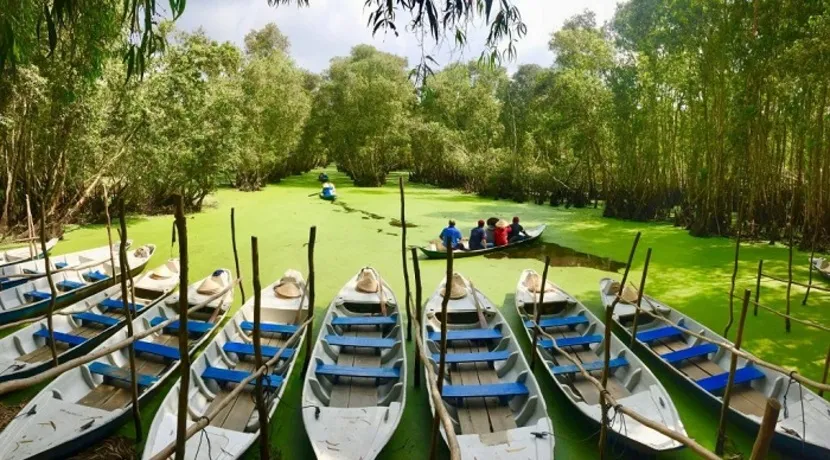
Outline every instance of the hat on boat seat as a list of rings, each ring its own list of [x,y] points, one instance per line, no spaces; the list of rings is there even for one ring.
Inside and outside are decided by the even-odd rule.
[[[449,294],[450,299],[461,299],[467,295],[467,291],[466,284],[462,276],[454,272],[451,282],[450,295]],[[446,291],[446,287],[441,289],[441,293],[442,297],[444,296]]]
[[[141,246],[134,251],[134,257],[141,258],[145,258],[149,256],[150,255],[148,250],[146,246]]]
[[[819,270],[826,271],[830,271],[830,260],[826,259],[822,259],[818,265]]]
[[[379,284],[372,269],[368,268],[363,268],[358,276],[358,279],[356,283],[356,290],[360,292],[367,293],[379,293]]]
[[[177,259],[170,259],[166,264],[155,270],[150,273],[150,276],[155,279],[167,279],[171,278],[179,273],[179,268]]]
[[[302,294],[302,290],[300,287],[300,283],[301,275],[297,272],[293,270],[288,270],[279,281],[274,288],[274,293],[277,297],[289,299],[299,298]]]
[[[525,279],[523,284],[529,291],[533,293],[537,293],[541,292],[541,277],[535,272],[531,272]],[[551,292],[556,290],[554,286],[549,282],[551,281],[546,281],[545,286],[545,292]]]
[[[626,286],[623,290],[621,295],[619,296],[621,301],[624,303],[635,304],[637,301],[639,293],[638,290],[630,286]],[[608,289],[608,294],[618,294],[620,290],[620,286],[619,282],[615,281],[611,283]]]
[[[219,292],[224,288],[226,283],[222,276],[224,272],[223,270],[216,270],[209,278],[205,279],[202,283],[197,289],[197,293],[205,295],[211,295],[215,294]]]

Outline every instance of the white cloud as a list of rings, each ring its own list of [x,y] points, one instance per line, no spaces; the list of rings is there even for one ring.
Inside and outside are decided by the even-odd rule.
[[[300,66],[316,72],[324,71],[332,57],[347,55],[353,46],[363,43],[369,43],[385,51],[405,56],[411,65],[417,64],[421,53],[417,38],[405,29],[405,17],[400,17],[398,23],[400,35],[378,33],[374,38],[366,22],[370,11],[364,8],[364,0],[310,0],[310,7],[287,6],[271,7],[266,0],[190,0],[185,12],[177,22],[179,28],[192,31],[202,27],[211,38],[220,41],[231,41],[242,47],[244,37],[250,30],[260,28],[270,22],[275,22],[291,42],[291,54]],[[519,63],[534,63],[545,66],[550,65],[553,58],[547,46],[551,33],[559,28],[566,19],[587,9],[594,11],[600,24],[612,17],[616,7],[616,0],[583,0],[579,2],[556,0],[514,0],[527,26],[527,35],[517,43],[518,59],[508,65],[513,70]],[[478,58],[483,48],[487,30],[482,21],[477,21],[468,32],[468,46],[458,51],[449,43],[436,48],[427,36],[427,54],[432,54],[441,65],[458,59],[465,60]]]

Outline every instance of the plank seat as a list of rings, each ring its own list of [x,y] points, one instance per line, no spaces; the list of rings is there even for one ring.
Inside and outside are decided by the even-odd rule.
[[[713,376],[697,380],[696,383],[701,386],[704,390],[714,393],[725,388],[728,382],[729,372],[725,372]],[[755,380],[765,378],[765,374],[753,366],[747,366],[736,370],[734,378],[734,384],[740,384],[749,382]]]
[[[687,359],[705,356],[709,355],[711,353],[717,352],[719,346],[709,343],[695,346],[677,351],[665,353],[660,355],[667,363],[673,364],[678,363]]]
[[[334,326],[384,326],[397,324],[397,315],[395,314],[389,316],[360,316],[354,317],[342,316],[333,319],[331,323]]]
[[[84,287],[86,284],[78,281],[70,280],[64,280],[56,283],[56,287],[64,291],[70,291]]]
[[[293,324],[269,323],[262,322],[260,325],[261,329],[261,332],[269,333],[292,334],[298,330],[298,326]],[[242,321],[241,326],[242,330],[250,332],[254,331],[254,323],[250,321]]]
[[[33,290],[25,293],[24,295],[32,299],[32,301],[41,301],[46,300],[51,298],[51,294],[47,292],[37,290]]]
[[[223,351],[233,353],[242,356],[254,356],[255,354],[254,346],[255,345],[241,342],[226,342],[223,346]],[[261,348],[262,357],[267,358],[273,358],[279,352],[280,348],[271,346],[263,346]],[[290,359],[293,357],[295,350],[291,348],[287,348],[280,357],[282,359]]]
[[[574,374],[581,372],[575,364],[551,366],[551,370],[554,375]],[[581,364],[586,371],[593,371],[602,370],[604,366],[604,359]],[[609,360],[609,369],[613,369],[630,365],[625,358],[621,357]]]
[[[466,330],[451,330],[447,331],[447,340],[450,341],[486,340],[493,339],[499,339],[503,337],[501,331],[494,329],[468,329]],[[434,331],[428,333],[428,339],[432,341],[441,341],[441,331]]]
[[[193,320],[188,320],[187,323],[188,333],[191,334],[202,335],[210,332],[214,325],[213,323]],[[167,331],[178,331],[180,324],[179,320],[176,320],[164,328]],[[150,321],[151,326],[155,326],[167,320],[167,319],[159,316],[154,318]]]
[[[583,324],[588,324],[589,322],[588,318],[583,315],[576,315],[572,316],[548,318],[544,318],[540,320],[539,324],[541,328],[562,327],[567,326],[572,327]],[[525,320],[525,328],[532,328],[534,325],[534,320]]]
[[[360,337],[351,337],[335,335],[326,335],[325,339],[330,345],[363,348],[377,348],[379,349],[390,348],[397,343],[396,339]]]
[[[367,367],[332,365],[318,364],[315,372],[319,375],[326,375],[335,377],[335,379],[341,377],[353,377],[383,379],[400,379],[400,368]]]
[[[87,338],[79,336],[61,332],[53,331],[53,336],[55,341],[65,343],[69,345],[70,347],[75,346],[82,344],[86,342]],[[44,338],[49,342],[49,332],[47,328],[42,328],[33,334],[34,337],[39,337]]]
[[[106,274],[99,271],[100,270],[96,270],[86,273],[84,276],[89,280],[93,282],[103,281],[104,280],[109,279],[109,275]]]
[[[599,343],[604,339],[601,335],[589,335],[583,336],[571,337],[556,339],[556,346],[561,348],[565,347],[582,346],[587,347],[592,344]],[[553,342],[549,339],[542,339],[539,344],[544,348],[553,348]]]
[[[226,369],[208,366],[202,374],[202,378],[216,381],[218,383],[240,383],[246,378],[251,375],[249,372]],[[273,390],[278,390],[283,380],[282,376],[276,375],[266,375],[262,380],[264,387]],[[256,378],[248,384],[255,385]]]
[[[111,317],[90,312],[80,312],[82,313],[73,314],[72,317],[75,320],[81,322],[81,324],[96,324],[101,325],[107,327],[111,327],[116,325],[120,323],[119,319]]]
[[[658,340],[667,338],[682,337],[683,335],[683,331],[677,327],[671,326],[667,326],[637,333],[637,339],[645,343],[649,343]]]
[[[462,400],[466,398],[489,397],[498,397],[504,405],[509,398],[516,396],[529,395],[529,389],[522,383],[515,382],[513,383],[505,383],[474,385],[443,385],[442,398],[447,399],[455,399],[458,406],[461,406]]]
[[[66,262],[55,262],[54,264],[57,269],[62,269],[68,267],[69,264]]]
[[[105,384],[106,382],[114,380],[130,384],[132,383],[132,375],[130,369],[124,369],[96,361],[91,363],[90,363],[88,367],[91,373],[101,375],[104,377]],[[136,374],[138,387],[150,387],[158,381],[158,377],[144,374]]]
[[[490,362],[503,361],[508,359],[510,355],[510,351],[504,350],[506,351],[485,352],[465,353],[447,353],[444,361],[449,364],[467,363]],[[435,362],[440,362],[440,354],[436,353],[431,356]]]
[[[124,306],[124,302],[122,300],[110,298],[107,298],[100,302],[99,306],[109,309],[123,310]],[[134,312],[137,310],[142,310],[145,306],[144,304],[127,302],[127,305],[130,310]]]
[[[180,354],[178,348],[145,341],[139,340],[134,343],[134,348],[137,353],[142,353],[155,355],[166,359],[175,361],[180,360]]]

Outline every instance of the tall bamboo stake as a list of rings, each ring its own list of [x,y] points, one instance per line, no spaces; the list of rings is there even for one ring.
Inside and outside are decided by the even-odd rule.
[[[793,233],[794,233],[792,225],[790,225],[788,262],[788,281],[786,295],[786,314],[790,316],[791,304],[791,290],[793,282],[792,266],[793,252]],[[791,322],[788,316],[785,320],[785,328],[788,333],[791,331]]]
[[[758,315],[758,305],[760,294],[760,289],[761,285],[760,285],[763,272],[763,259],[759,260],[757,275],[756,283],[755,300],[755,304],[753,313],[754,317]]]
[[[43,254],[46,277],[50,291],[50,297],[48,305],[47,322],[49,337],[49,344],[54,367],[59,365],[56,343],[54,337],[53,315],[57,296],[57,291],[51,271],[51,264],[49,255],[47,251],[46,242],[45,217],[45,208],[42,203],[41,207],[40,226],[40,243]]]
[[[606,451],[608,431],[610,428],[610,421],[607,413],[610,408],[609,402],[606,396],[610,362],[610,346],[613,315],[615,306],[613,304],[605,309],[605,325],[603,343],[603,367],[601,375],[601,383],[600,398],[602,414],[601,413],[602,422],[599,441],[600,459],[606,458]]]
[[[530,362],[531,369],[534,369],[535,363],[535,359],[537,354],[536,350],[538,342],[538,330],[541,329],[536,327],[540,322],[545,290],[546,292],[546,285],[547,277],[550,261],[550,256],[546,256],[545,261],[542,278],[541,290],[538,298],[534,295],[534,332],[531,350],[531,364]]]
[[[421,318],[422,287],[420,270],[417,249],[413,247],[411,248],[411,252],[413,263],[413,267],[415,282],[415,310],[416,308],[415,316],[416,322],[420,324]],[[414,361],[415,365],[414,370],[414,387],[420,387],[420,378],[421,366],[419,344],[420,340],[416,340],[416,352]],[[420,334],[421,330],[417,330],[416,335]]]
[[[314,261],[314,250],[316,239],[317,226],[311,226],[309,230],[309,237],[307,257],[308,261],[308,277],[307,284],[309,304],[308,311],[308,320],[313,319],[314,315],[315,301],[315,284]],[[309,321],[305,337],[306,353],[305,361],[303,367],[303,375],[307,372],[311,360],[313,340],[312,336],[313,328],[313,321]]]
[[[451,289],[453,278],[453,250],[448,240],[446,246],[447,248],[446,277],[442,301],[441,326],[441,334],[439,368],[436,381],[438,391],[442,394],[445,371],[446,361],[448,327],[448,323],[447,311],[451,293]],[[440,420],[437,408],[434,417],[432,427],[430,450],[430,459],[434,460],[437,454],[437,450],[439,426]]]
[[[723,337],[728,340],[728,332],[734,322],[734,306],[733,299],[738,269],[739,258],[741,238],[741,231],[742,227],[741,222],[741,217],[739,214],[739,219],[738,230],[736,238],[733,268],[731,279],[731,283],[729,305],[729,320],[724,331]]]
[[[802,306],[806,305],[808,300],[809,295],[812,287],[813,275],[814,267],[813,262],[815,255],[815,235],[812,240],[811,249],[811,253],[809,267],[809,273],[808,286],[805,295],[804,299],[802,301]]]
[[[401,251],[403,266],[403,272],[405,287],[406,308],[407,316],[407,341],[412,341],[412,324],[411,320],[412,316],[410,283],[408,269],[406,245],[407,237],[407,228],[405,216],[405,198],[403,177],[399,176],[400,201],[401,207],[401,226],[402,230]]]
[[[110,261],[113,274],[115,273],[115,265],[114,260],[115,260],[113,248],[113,244],[111,228],[111,216],[109,210],[109,204],[108,189],[105,187],[103,187],[104,203],[104,208],[106,220],[106,226],[109,249]]]
[[[188,392],[190,376],[190,362],[188,350],[188,240],[182,196],[177,194],[174,198],[175,204],[175,222],[178,235],[180,264],[179,327],[179,346],[181,379],[180,384],[176,438],[176,460],[185,460],[187,423],[189,415],[188,408]]]
[[[828,347],[828,351],[826,357],[824,365],[823,375],[821,383],[826,385],[828,378],[828,373],[830,370],[830,347]],[[823,389],[818,390],[818,395],[823,397],[824,393]]]
[[[652,248],[648,248],[643,271],[639,288],[637,302],[637,306],[633,320],[633,324],[630,344],[630,348],[633,348],[636,340],[639,314],[641,307],[642,298],[644,294],[645,285],[652,252]]]
[[[36,253],[34,240],[35,238],[34,231],[33,218],[31,210],[30,199],[28,193],[25,196],[27,216],[27,233],[30,240],[27,244],[29,249],[30,254],[30,258],[34,258]]]
[[[241,277],[240,267],[238,254],[236,241],[235,220],[235,208],[231,207],[231,228],[232,246],[233,250],[236,273],[236,277],[239,278]],[[246,300],[243,284],[240,284],[240,291],[242,300],[242,304],[244,304]]]
[[[253,334],[255,366],[259,369],[263,366],[261,343],[261,285],[259,273],[259,265],[258,242],[257,237],[253,236],[251,238],[252,262],[252,270],[254,295],[254,327]],[[267,405],[263,392],[263,384],[264,374],[262,374],[256,379],[255,392],[260,429],[260,451],[259,458],[266,460],[270,459],[269,448],[269,425]]]
[[[732,385],[733,387],[738,357],[735,353],[731,353],[730,368],[727,383],[722,400],[722,405],[719,422],[715,452],[719,455],[723,455],[726,436],[726,422],[730,404]],[[751,291],[747,289],[745,291],[736,339],[734,346],[736,349],[740,349],[742,343],[746,316],[747,314]]]
[[[766,404],[765,410],[761,425],[754,444],[751,455],[750,460],[763,460],[766,458],[775,430],[776,425],[781,407],[780,403],[775,398],[768,398]]]
[[[134,336],[132,311],[129,302],[129,297],[127,285],[127,275],[130,271],[126,249],[127,245],[127,230],[124,203],[123,198],[119,200],[119,218],[121,241],[119,247],[119,259],[120,281],[122,301],[125,314],[128,337]],[[131,377],[130,387],[131,391],[132,407],[133,419],[136,437],[136,443],[141,443],[143,440],[143,435],[138,397],[137,373],[135,352],[133,343],[128,348],[128,354]],[[113,265],[113,274],[115,274],[115,269]],[[133,298],[133,306],[136,304]]]

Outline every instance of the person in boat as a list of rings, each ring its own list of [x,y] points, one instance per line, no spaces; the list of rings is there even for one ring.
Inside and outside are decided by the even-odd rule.
[[[318,181],[324,183],[329,181],[329,178],[327,174],[325,173],[320,173],[318,176]]]
[[[491,247],[494,246],[495,242],[494,236],[495,232],[495,225],[500,219],[496,217],[492,217],[486,220],[487,226],[485,230],[486,239],[487,247]]]
[[[439,237],[444,246],[450,248],[457,250],[463,250],[465,249],[461,243],[461,240],[463,236],[460,231],[456,227],[456,222],[453,220],[449,220],[448,227],[444,228],[439,235]]]
[[[519,222],[519,217],[514,216],[512,220],[512,224],[510,226],[510,237],[509,242],[514,242],[522,240],[528,238],[529,236],[524,230],[523,226]]]
[[[510,227],[506,220],[501,219],[495,224],[494,237],[495,246],[503,246],[507,245],[509,241]]]
[[[469,250],[479,250],[487,248],[486,234],[484,226],[485,224],[484,220],[479,220],[477,223],[477,227],[473,229],[470,234],[469,245]]]

